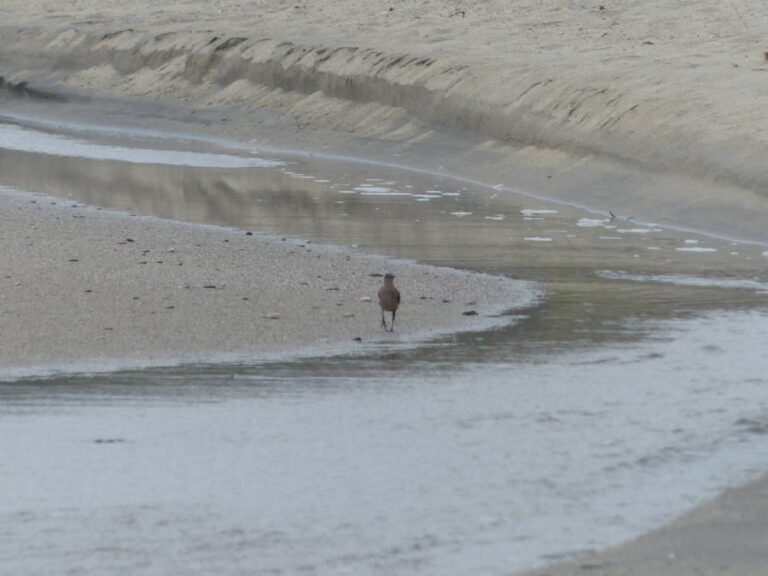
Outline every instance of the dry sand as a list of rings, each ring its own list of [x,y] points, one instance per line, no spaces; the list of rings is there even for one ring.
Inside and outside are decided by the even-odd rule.
[[[273,356],[320,354],[378,348],[417,341],[438,334],[504,323],[504,319],[487,317],[532,301],[533,292],[526,282],[393,261],[241,230],[189,224],[110,212],[45,196],[3,191],[0,200],[0,220],[3,224],[4,244],[0,259],[0,320],[1,324],[0,373],[7,377],[54,371],[75,371],[207,361],[251,361]],[[384,333],[380,326],[380,313],[376,296],[382,273],[391,269],[397,276],[405,298],[394,334]],[[478,316],[463,314],[473,309]]]
[[[6,0],[0,6],[0,73],[13,82],[32,81],[31,85],[174,105],[154,118],[226,136],[267,144],[417,161],[438,168],[446,164],[468,176],[518,185],[569,202],[765,242],[768,136],[765,96],[768,14],[757,0],[674,2],[495,0],[465,4],[440,0],[339,0],[332,2],[261,0],[76,1]],[[265,344],[259,335],[274,331],[274,343],[297,309],[276,304],[289,292],[323,293],[326,318],[305,335],[310,343],[341,337],[320,326],[351,326],[342,336],[372,338],[377,312],[358,300],[378,287],[366,273],[383,270],[375,263],[320,250],[320,254],[228,231],[133,219],[60,206],[54,210],[4,198],[2,221],[5,233],[18,246],[4,253],[3,269],[22,270],[5,277],[4,298],[25,297],[29,311],[3,307],[4,333],[24,334],[29,326],[18,318],[29,313],[47,315],[15,353],[34,363],[35,338],[47,338],[62,359],[76,353],[69,331],[73,325],[108,357],[130,348],[148,356],[163,355],[160,335],[179,334],[190,355],[211,352],[210,343],[196,339],[201,327],[220,330],[221,351],[252,352]],[[768,574],[765,537],[765,482],[727,495],[667,528],[605,554],[542,572],[554,574]],[[279,283],[265,275],[265,266],[301,260]],[[121,333],[109,308],[114,300],[137,330]],[[98,112],[98,103],[73,98],[71,113]],[[400,271],[404,283],[415,286],[422,269]],[[46,267],[35,269],[29,250],[44,250]],[[456,288],[476,293],[478,286],[459,274]],[[344,266],[350,266],[342,292],[332,291]],[[101,112],[116,115],[136,104],[124,103]],[[220,318],[196,312],[210,308],[213,298]],[[455,329],[456,306],[445,329]],[[58,303],[41,311],[43,297]],[[264,319],[271,312],[281,313],[281,321]],[[65,292],[55,284],[69,277]],[[442,308],[432,319],[447,319]],[[305,305],[302,315],[316,312]]]

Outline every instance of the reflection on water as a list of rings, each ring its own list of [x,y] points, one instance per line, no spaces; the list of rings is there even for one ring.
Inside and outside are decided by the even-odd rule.
[[[764,290],[752,289],[755,282],[768,281],[760,248],[670,231],[608,214],[598,215],[561,205],[549,205],[499,189],[487,188],[430,174],[408,172],[392,167],[328,161],[310,157],[282,158],[286,165],[230,168],[119,162],[107,153],[103,159],[40,155],[17,150],[0,150],[0,185],[17,187],[120,210],[181,220],[214,223],[305,238],[312,241],[354,247],[365,251],[472,270],[542,281],[549,291],[548,302],[517,327],[485,335],[482,342],[463,335],[447,355],[450,362],[521,352],[552,351],[564,346],[637,336],[626,318],[663,317],[712,308],[742,308],[766,302]],[[439,347],[415,353],[438,362],[445,350]],[[692,282],[670,282],[663,279],[671,273],[693,277]]]
[[[211,168],[269,167],[281,166],[283,162],[256,157],[246,157],[206,152],[184,151],[122,146],[104,146],[94,142],[77,138],[63,136],[56,133],[34,129],[30,129],[11,124],[0,124],[0,148],[31,153],[38,155],[57,156],[102,160],[116,160],[122,162],[151,165],[182,166],[195,166]]]

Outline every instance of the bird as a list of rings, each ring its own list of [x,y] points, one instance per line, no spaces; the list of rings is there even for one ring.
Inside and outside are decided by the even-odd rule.
[[[382,286],[378,292],[379,301],[382,312],[382,325],[385,331],[393,332],[395,320],[396,312],[399,306],[401,298],[399,290],[394,285],[394,281],[395,275],[390,272],[385,274]],[[391,325],[388,329],[385,317],[385,311],[390,311],[392,315]]]

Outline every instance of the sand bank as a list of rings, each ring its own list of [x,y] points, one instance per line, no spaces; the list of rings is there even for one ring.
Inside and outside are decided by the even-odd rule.
[[[675,5],[654,0],[631,4],[580,2],[491,1],[467,7],[444,1],[372,3],[361,0],[345,0],[331,3],[218,0],[214,2],[82,2],[53,7],[44,2],[11,0],[0,7],[0,72],[13,82],[56,83],[81,92],[190,105],[199,128],[233,137],[295,147],[325,149],[379,157],[387,154],[521,187],[545,195],[607,211],[744,238],[766,240],[761,215],[766,213],[768,125],[762,104],[766,65],[762,33],[768,23],[761,5],[753,0]],[[445,143],[453,135],[463,139],[454,148]],[[283,126],[270,135],[275,122]]]
[[[187,224],[105,211],[44,196],[1,190],[0,214],[5,238],[0,264],[2,270],[0,372],[7,377],[53,371],[103,370],[124,367],[212,361],[255,361],[264,357],[368,350],[409,343],[444,332],[471,329],[505,321],[485,316],[534,301],[530,284],[506,279],[391,261],[242,230]],[[380,274],[390,269],[397,274],[404,298],[394,335],[382,331],[376,293],[381,283]],[[479,315],[463,315],[471,309]]]

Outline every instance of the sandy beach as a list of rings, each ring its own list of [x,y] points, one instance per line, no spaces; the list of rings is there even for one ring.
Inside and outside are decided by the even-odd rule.
[[[505,182],[514,168],[514,185],[543,195],[649,220],[707,230],[744,239],[765,240],[761,213],[765,208],[767,125],[761,104],[766,66],[762,33],[767,19],[759,3],[747,0],[679,6],[656,1],[627,6],[613,3],[505,2],[498,0],[466,8],[442,1],[375,3],[353,0],[332,3],[218,0],[214,3],[180,2],[130,4],[108,0],[97,4],[79,2],[53,7],[41,2],[4,2],[2,9],[0,72],[8,82],[63,86],[80,95],[84,108],[99,108],[92,95],[117,96],[173,105],[175,119],[195,129],[262,144],[358,155],[449,170],[488,182]],[[113,121],[120,118],[119,108],[111,110]],[[157,115],[168,121],[168,109]]]
[[[352,254],[298,240],[211,226],[204,226],[110,212],[46,196],[17,193],[6,190],[2,194],[2,216],[7,236],[0,266],[4,270],[2,300],[3,341],[0,362],[6,377],[65,371],[92,371],[210,361],[242,361],[359,350],[368,345],[396,345],[447,333],[502,323],[503,319],[486,317],[532,301],[533,293],[526,283]],[[409,300],[404,301],[395,334],[382,331],[377,296],[384,271],[394,271]],[[471,308],[478,316],[464,316]]]
[[[768,122],[764,109],[768,15],[757,0],[676,4],[653,0],[635,3],[492,1],[467,6],[441,0],[376,2],[184,1],[153,2],[75,1],[53,5],[37,0],[6,0],[0,7],[0,71],[3,97],[15,111],[95,122],[155,126],[248,142],[265,150],[289,148],[404,163],[528,189],[563,202],[739,239],[766,243]],[[479,327],[503,310],[531,303],[530,288],[510,280],[395,262],[241,230],[199,226],[104,211],[93,207],[5,190],[0,206],[4,234],[0,364],[8,375],[32,374],[42,364],[55,371],[220,360],[241,361],[301,349],[311,353],[374,343],[384,345]],[[765,536],[766,480],[729,493],[672,524],[621,547],[540,571],[535,574],[682,575],[702,574],[757,575],[768,571]],[[410,294],[395,337],[381,333],[375,295],[383,272],[392,270]],[[464,317],[469,302],[480,317]]]

